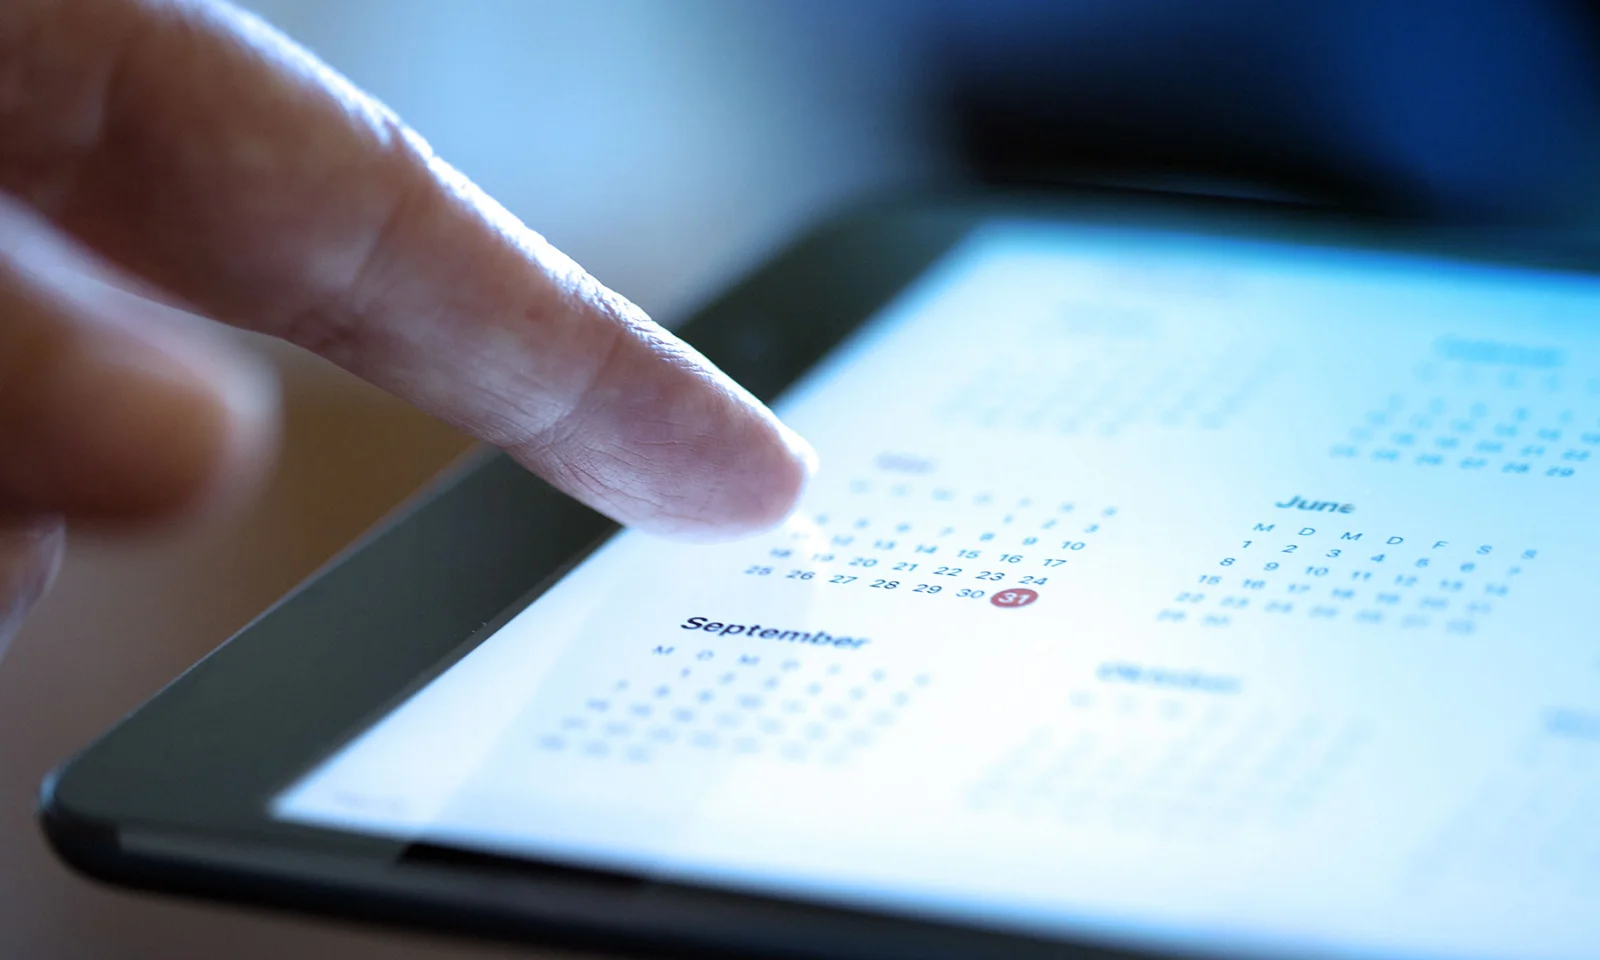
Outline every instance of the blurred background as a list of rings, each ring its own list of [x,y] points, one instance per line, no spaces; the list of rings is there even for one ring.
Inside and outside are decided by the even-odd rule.
[[[531,0],[260,0],[247,4],[396,109],[456,165],[598,276],[670,325],[809,224],[870,197],[1091,181],[1308,201],[1364,214],[1500,232],[1514,241],[1600,245],[1600,7],[1546,0],[1210,0]],[[109,892],[68,874],[46,851],[32,820],[36,785],[47,770],[244,624],[465,451],[465,439],[340,372],[287,347],[251,340],[277,364],[285,384],[286,441],[276,477],[259,503],[223,524],[133,542],[75,541],[59,582],[0,666],[0,956],[24,958],[461,958],[511,955],[513,951]]]

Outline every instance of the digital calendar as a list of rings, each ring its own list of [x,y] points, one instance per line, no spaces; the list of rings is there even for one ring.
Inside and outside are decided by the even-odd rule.
[[[571,752],[582,757],[644,764],[666,754],[675,763],[723,754],[772,754],[788,762],[843,763],[871,746],[885,728],[891,727],[931,679],[925,672],[899,677],[882,667],[850,670],[846,664],[754,649],[750,653],[696,638],[694,645],[640,647],[635,656],[609,666],[618,680],[596,683],[591,691],[576,689],[567,701],[551,700],[537,747],[551,753]],[[719,625],[708,632],[723,637],[727,625]]]
[[[1345,955],[1590,956],[1600,937],[1600,613],[1600,282],[1577,276],[1127,228],[994,223],[970,236],[790,389],[775,409],[818,448],[823,466],[795,514],[775,530],[737,543],[682,545],[621,533],[461,660],[281,795],[279,816],[386,834],[867,903],[1049,925],[1086,920],[1200,944],[1221,929],[1245,944],[1320,942]]]

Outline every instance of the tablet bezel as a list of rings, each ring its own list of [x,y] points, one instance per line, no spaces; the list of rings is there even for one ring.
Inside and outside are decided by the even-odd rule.
[[[139,887],[516,939],[579,941],[603,946],[834,957],[888,954],[955,957],[1000,948],[1016,954],[1124,956],[1110,947],[847,909],[321,829],[272,819],[267,804],[280,790],[464,654],[614,532],[615,526],[494,454],[477,456],[329,565],[55,773],[44,784],[41,820],[56,851],[73,866],[103,880]],[[1417,252],[1556,269],[1578,269],[1585,253],[1559,238],[1417,233],[1350,221],[1285,205],[1091,190],[1064,195],[897,202],[859,211],[808,234],[684,326],[684,336],[764,400],[773,398],[978,224],[997,216],[1172,227],[1202,233]]]

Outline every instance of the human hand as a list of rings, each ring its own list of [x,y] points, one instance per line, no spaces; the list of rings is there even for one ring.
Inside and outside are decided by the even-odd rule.
[[[8,0],[0,13],[0,647],[47,584],[60,554],[64,524],[125,525],[202,512],[243,495],[269,458],[277,420],[275,387],[267,371],[200,318],[207,317],[294,341],[508,452],[551,483],[620,521],[662,534],[695,538],[730,536],[772,525],[793,508],[815,455],[749,394],[482,194],[383,108],[258,20],[220,3],[147,0]]]

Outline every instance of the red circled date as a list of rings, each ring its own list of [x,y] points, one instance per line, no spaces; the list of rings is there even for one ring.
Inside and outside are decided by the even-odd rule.
[[[1039,596],[1035,590],[1021,588],[1015,588],[998,591],[991,596],[991,604],[997,607],[1006,608],[1018,608],[1027,606],[1035,602]]]

